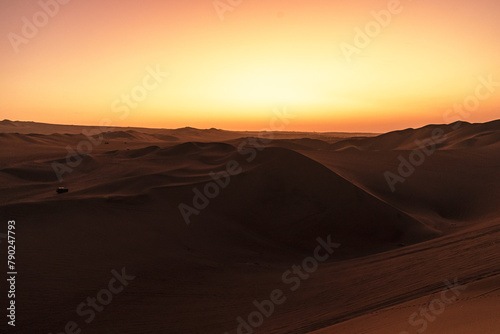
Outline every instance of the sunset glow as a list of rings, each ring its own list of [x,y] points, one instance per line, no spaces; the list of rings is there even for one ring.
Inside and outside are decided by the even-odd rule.
[[[286,105],[297,116],[285,130],[330,131],[364,131],[379,132],[434,123],[451,122],[459,118],[471,122],[482,122],[498,118],[500,103],[500,43],[499,1],[492,0],[464,1],[352,1],[348,2],[283,0],[269,1],[259,0],[231,1],[194,0],[190,1],[77,1],[26,0],[0,3],[0,27],[3,37],[0,43],[2,69],[0,110],[1,118],[57,123],[94,125],[104,118],[112,119],[115,125],[175,128],[187,126],[241,130],[258,130],[269,125],[273,108]],[[457,104],[463,104],[489,77],[491,86],[481,90],[483,98],[468,113],[446,112]],[[126,115],[116,110],[125,95],[133,96]],[[156,69],[169,75],[156,82],[145,79],[149,72]],[[50,15],[36,17],[43,7]],[[38,32],[25,27],[28,20]],[[150,88],[139,89],[146,80]],[[27,39],[23,30],[33,34]],[[346,44],[358,49],[347,49]]]

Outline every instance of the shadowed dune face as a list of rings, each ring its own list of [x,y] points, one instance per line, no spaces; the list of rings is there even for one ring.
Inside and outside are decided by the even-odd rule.
[[[85,331],[109,334],[110,326],[121,333],[156,332],[191,333],[236,333],[238,316],[245,317],[255,309],[251,301],[268,299],[270,291],[279,288],[287,292],[287,300],[254,333],[306,333],[323,328],[328,332],[358,333],[366,316],[375,333],[383,333],[388,324],[406,325],[409,314],[400,311],[438,291],[442,281],[459,277],[468,283],[499,275],[499,210],[500,122],[484,124],[437,125],[401,131],[370,138],[333,139],[331,135],[277,134],[271,142],[256,140],[255,134],[193,129],[159,130],[122,129],[104,134],[105,140],[79,159],[60,183],[51,165],[55,162],[67,165],[67,145],[75,149],[87,137],[81,134],[0,134],[0,143],[6,148],[0,152],[0,209],[20,222],[19,254],[25,268],[19,282],[31,293],[20,293],[21,315],[28,331],[56,332],[75,316],[75,307],[107,278],[111,269],[126,266],[137,278],[108,310],[99,315]],[[293,294],[283,285],[281,274],[313,253],[319,237],[330,237],[341,246]],[[397,173],[400,155],[408,159],[420,142],[432,137],[437,128],[445,137],[419,167],[392,191],[383,176],[386,171]],[[386,311],[404,319],[379,321],[372,313],[402,303],[406,306]],[[325,328],[348,319],[359,319],[350,326]],[[188,226],[179,205],[192,207]],[[481,294],[488,293],[493,280],[481,285]],[[69,193],[58,195],[55,191],[60,185],[69,188]],[[0,127],[22,127],[18,123],[1,123]],[[208,140],[192,140],[206,135]],[[44,129],[58,128],[47,124]]]
[[[293,151],[280,148],[269,148],[260,152],[250,166],[243,161],[241,165],[244,169],[241,175],[233,176],[230,184],[213,203],[213,213],[219,215],[227,215],[259,235],[278,243],[304,250],[308,250],[318,235],[335,235],[338,241],[346,245],[339,253],[338,260],[344,256],[356,256],[394,248],[401,243],[415,243],[439,234],[404,213],[367,193],[319,163]],[[199,220],[204,221],[200,215]]]
[[[410,244],[436,237],[440,233],[354,185],[319,163],[291,150],[282,148],[266,148],[249,156],[237,151],[234,146],[222,143],[198,143],[189,142],[162,149],[158,145],[129,150],[121,150],[83,157],[80,164],[64,183],[72,190],[65,198],[79,199],[92,197],[96,198],[110,196],[136,196],[154,193],[151,200],[162,201],[162,196],[177,197],[178,201],[193,206],[194,188],[204,189],[209,183],[216,184],[210,174],[223,172],[229,162],[236,161],[242,173],[227,178],[228,186],[217,191],[220,195],[211,200],[208,208],[192,218],[193,224],[201,224],[212,217],[226,216],[270,242],[276,243],[299,250],[308,250],[318,235],[336,235],[339,242],[348,245],[340,251],[341,257],[350,257],[364,255],[395,248],[401,243]],[[50,191],[57,185],[57,177],[47,160],[32,167],[24,165],[15,168],[5,168],[0,172],[14,178],[20,187],[30,189],[24,181],[33,181],[32,189],[39,189],[42,184],[47,192],[39,198],[51,201],[59,198]],[[64,159],[58,159],[57,163],[65,163]]]

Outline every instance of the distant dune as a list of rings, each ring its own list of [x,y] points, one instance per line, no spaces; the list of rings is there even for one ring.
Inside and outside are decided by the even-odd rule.
[[[0,121],[0,207],[3,217],[14,217],[18,223],[20,271],[19,318],[26,333],[61,332],[68,320],[79,318],[74,311],[82,300],[97,293],[109,279],[110,270],[124,267],[137,278],[89,325],[79,319],[84,333],[237,333],[238,317],[245,319],[256,309],[252,302],[267,299],[275,288],[286,291],[287,300],[252,331],[256,333],[416,333],[420,326],[413,326],[407,318],[437,297],[445,287],[444,281],[457,279],[469,288],[428,325],[425,333],[499,333],[498,315],[500,260],[500,120],[482,124],[457,123],[375,134],[276,132],[272,141],[259,137],[259,133],[190,128],[168,129],[119,128],[89,137],[81,132],[91,127]],[[313,254],[319,238],[329,237],[341,246],[301,283],[301,287],[292,293],[282,280],[282,273]],[[391,189],[386,177],[387,171],[404,179]],[[399,176],[402,160],[407,162],[408,175]],[[55,190],[62,185],[70,192],[58,195]],[[188,216],[180,208],[180,204],[193,209]]]

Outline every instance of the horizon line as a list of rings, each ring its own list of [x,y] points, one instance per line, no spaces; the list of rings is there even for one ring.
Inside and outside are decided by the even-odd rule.
[[[275,131],[267,129],[253,130],[235,130],[212,127],[208,128],[199,128],[191,126],[178,127],[174,128],[138,126],[115,126],[111,125],[108,127],[117,128],[144,129],[155,130],[178,130],[185,129],[208,130],[214,130],[230,132],[265,132],[288,133],[335,133],[358,134],[381,134],[412,129],[418,129],[430,126],[447,126],[458,123],[469,124],[484,124],[497,121],[500,121],[500,119],[494,119],[489,121],[472,123],[464,120],[459,120],[449,123],[431,123],[417,127],[410,127],[395,129],[389,131],[383,132],[357,131],[308,131],[300,130],[302,131],[294,130],[275,130]],[[3,119],[0,122],[25,123],[32,123],[48,125],[61,126],[86,127],[102,127],[98,124],[73,124],[55,123],[36,121],[32,121]]]

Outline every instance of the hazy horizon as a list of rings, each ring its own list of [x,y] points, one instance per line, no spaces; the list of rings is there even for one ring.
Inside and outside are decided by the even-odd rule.
[[[409,129],[418,129],[426,126],[435,125],[445,125],[445,123],[431,123],[418,126],[411,126],[403,128],[397,128],[387,131],[382,132],[358,131],[337,131],[334,129],[325,131],[303,130],[272,130],[268,128],[252,129],[233,129],[213,127],[200,128],[187,125],[179,127],[154,127],[142,126],[126,125],[116,126],[112,124],[110,126],[117,128],[137,128],[165,130],[173,130],[191,128],[201,130],[209,130],[214,129],[223,131],[246,132],[272,131],[279,132],[287,132],[310,133],[341,133],[364,134],[381,134]],[[93,124],[74,124],[54,123],[39,121],[24,120],[3,119],[0,122],[5,121],[13,122],[45,124],[49,125],[64,126],[87,127],[99,127],[99,123]],[[485,122],[477,122],[477,123],[488,123],[498,121],[499,119],[495,119]],[[476,122],[458,121],[457,122],[463,123],[476,123]]]

